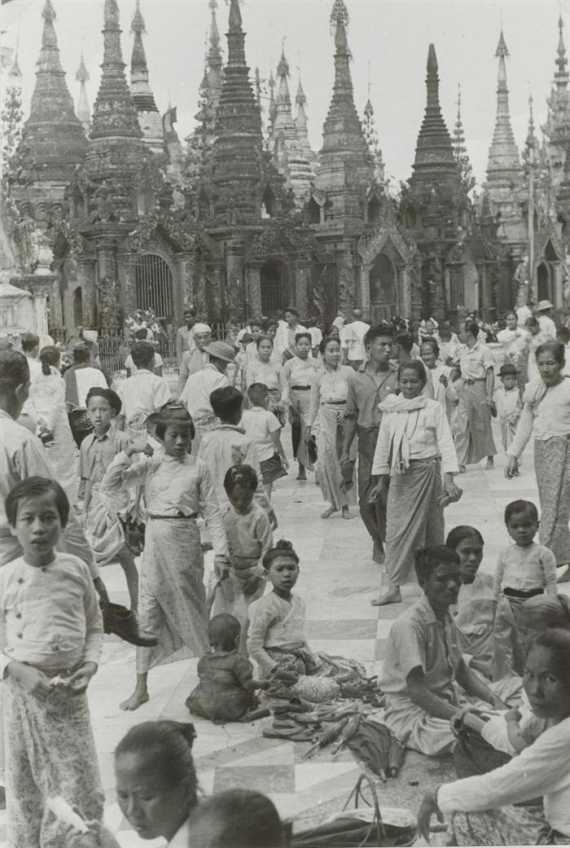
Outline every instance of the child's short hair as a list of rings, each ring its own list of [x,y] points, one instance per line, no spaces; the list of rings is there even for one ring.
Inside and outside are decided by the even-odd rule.
[[[152,344],[146,341],[138,341],[131,347],[131,357],[136,367],[142,369],[149,368],[153,363],[155,355],[155,350]]]
[[[210,396],[210,401],[214,413],[221,421],[235,417],[242,408],[243,404],[243,396],[241,392],[232,386],[226,386],[213,391]]]
[[[88,392],[86,399],[86,407],[89,408],[89,403],[92,398],[97,397],[102,397],[108,402],[115,416],[121,412],[122,402],[118,394],[113,390],[100,387],[92,387]]]
[[[91,348],[84,342],[82,342],[73,347],[73,360],[74,364],[82,364],[90,362],[91,358]]]
[[[13,392],[18,386],[27,384],[30,380],[30,374],[28,362],[26,358],[22,353],[10,349],[0,350],[0,393]]]
[[[225,848],[230,845],[234,848],[281,848],[285,843],[285,828],[272,801],[264,795],[256,791],[238,788],[225,791],[208,798],[196,807],[190,818],[190,826],[206,816],[210,817],[215,828],[215,838],[208,840],[208,848]]]
[[[250,385],[247,391],[248,397],[252,405],[257,406],[263,405],[265,398],[268,396],[269,392],[267,385],[258,382]]]
[[[37,497],[52,493],[61,522],[62,527],[65,528],[68,522],[70,510],[70,505],[66,493],[57,481],[36,476],[27,478],[15,485],[9,492],[5,502],[5,513],[10,526],[15,527],[17,522],[18,507],[21,500],[28,498]]]
[[[187,427],[189,431],[191,440],[195,439],[195,428],[192,418],[183,404],[177,401],[171,401],[164,405],[156,415],[154,422],[156,423],[155,432],[158,439],[163,440],[166,432],[166,428],[171,425],[178,425]]]
[[[250,465],[236,465],[229,468],[224,477],[224,488],[229,497],[235,486],[239,484],[249,489],[253,492],[257,491],[258,483],[258,477],[254,469]]]
[[[223,650],[231,650],[236,646],[236,642],[241,632],[241,626],[238,620],[233,616],[225,613],[214,616],[208,623],[208,636],[210,644],[218,646]]]
[[[269,570],[274,560],[281,557],[286,557],[292,559],[298,565],[300,561],[299,558],[293,547],[293,544],[289,541],[281,539],[277,542],[274,548],[271,549],[264,555],[262,563],[265,570]]]
[[[296,345],[301,341],[304,339],[308,340],[311,345],[312,345],[312,338],[310,333],[306,332],[300,332],[295,335],[295,343]]]
[[[538,523],[539,519],[539,516],[537,508],[534,503],[523,499],[519,499],[509,503],[505,509],[504,517],[505,525],[508,525],[514,516],[526,514],[530,519]]]
[[[31,353],[34,349],[39,348],[40,341],[39,337],[35,334],[31,333],[24,333],[21,337],[21,345],[23,353]]]
[[[499,373],[499,377],[510,376],[518,376],[518,371],[515,365],[511,363],[506,363],[501,366]]]
[[[240,340],[240,344],[245,345],[247,345],[254,341],[254,340],[253,336],[249,333],[244,333],[241,338]]]
[[[422,585],[439,565],[446,564],[459,566],[460,562],[458,554],[449,547],[442,545],[419,549],[415,555],[415,569],[418,580]]]

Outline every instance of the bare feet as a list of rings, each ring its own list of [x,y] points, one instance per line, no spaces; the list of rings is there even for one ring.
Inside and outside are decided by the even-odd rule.
[[[459,473],[461,474],[465,474],[467,469],[465,465],[460,465],[459,468]]]
[[[393,588],[388,590],[384,593],[377,599],[371,602],[373,606],[383,606],[402,602],[401,592],[399,588]]]
[[[490,470],[494,469],[494,458],[492,457],[488,457],[487,459],[486,466],[486,470]]]
[[[323,519],[327,519],[329,518],[337,512],[339,511],[335,509],[335,508],[331,506],[326,510],[322,513],[321,518]]]
[[[346,520],[351,520],[357,517],[356,514],[350,513],[348,507],[343,507],[342,512],[342,518]]]
[[[307,480],[307,476],[306,471],[304,467],[300,467],[299,470],[297,477],[297,481],[305,481]]]
[[[137,687],[131,696],[120,704],[120,709],[124,711],[134,711],[136,710],[145,703],[149,701],[149,695],[148,690]]]

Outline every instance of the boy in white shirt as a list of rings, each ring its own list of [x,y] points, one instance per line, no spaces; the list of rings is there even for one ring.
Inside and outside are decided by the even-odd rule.
[[[268,410],[269,398],[269,391],[266,385],[261,383],[253,383],[248,390],[248,397],[251,405],[250,409],[243,412],[241,424],[247,436],[254,442],[261,471],[263,484],[267,497],[271,498],[273,483],[278,479],[287,475],[288,464],[280,437],[281,426],[275,415]]]
[[[153,345],[148,342],[140,341],[133,346],[131,354],[137,372],[122,382],[119,388],[118,393],[122,403],[122,418],[125,423],[127,431],[134,437],[146,432],[146,421],[149,416],[163,407],[172,397],[172,393],[165,379],[154,374],[155,353]]]
[[[343,327],[340,333],[343,356],[343,362],[353,367],[355,371],[359,370],[366,358],[366,352],[364,342],[366,334],[370,328],[368,324],[362,320],[362,313],[360,309],[353,309],[353,321]]]

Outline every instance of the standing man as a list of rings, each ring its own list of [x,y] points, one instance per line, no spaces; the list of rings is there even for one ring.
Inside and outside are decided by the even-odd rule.
[[[205,349],[212,342],[212,332],[210,326],[206,324],[198,323],[194,325],[193,334],[194,346],[192,350],[189,349],[184,352],[179,370],[179,392],[182,392],[189,376],[196,373],[204,368],[208,363],[209,359]]]
[[[398,374],[389,366],[393,339],[393,328],[387,324],[381,324],[369,329],[363,341],[368,360],[360,370],[349,376],[347,404],[345,414],[343,448],[341,461],[343,465],[350,461],[350,450],[356,433],[358,437],[358,488],[360,515],[373,542],[373,560],[379,564],[384,561],[384,545],[386,529],[386,504],[382,499],[369,504],[368,495],[372,487],[371,476],[372,466],[381,420],[379,405],[387,396],[395,391],[398,383]]]
[[[364,343],[364,339],[371,326],[362,320],[362,313],[360,309],[354,309],[352,313],[353,315],[353,321],[345,325],[341,331],[341,344],[343,356],[343,364],[349,364],[356,372],[360,369],[364,363],[366,356]]]
[[[184,311],[183,315],[184,321],[184,325],[177,330],[175,342],[176,344],[176,354],[178,366],[181,366],[184,355],[186,351],[192,352],[195,346],[194,339],[194,329],[196,322],[196,309],[192,306],[188,306]]]
[[[294,307],[290,307],[285,310],[284,317],[284,321],[279,322],[279,326],[277,332],[274,343],[276,348],[283,358],[283,363],[291,358],[295,355],[296,335],[302,332],[306,332],[306,328],[299,323],[299,313]]]
[[[195,436],[192,449],[196,454],[203,435],[215,424],[216,418],[211,405],[210,396],[216,389],[229,387],[230,383],[226,373],[227,368],[235,360],[235,348],[223,342],[215,341],[204,348],[209,360],[205,366],[189,376],[180,397],[180,401],[186,407],[192,418],[195,428]]]
[[[535,311],[540,328],[541,333],[548,339],[556,339],[557,333],[556,325],[552,318],[552,313],[554,308],[552,303],[547,300],[542,300],[537,305]]]

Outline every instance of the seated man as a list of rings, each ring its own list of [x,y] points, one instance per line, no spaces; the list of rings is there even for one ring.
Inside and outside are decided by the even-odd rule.
[[[458,682],[468,696],[491,705],[494,709],[505,710],[506,706],[491,690],[482,679],[469,669],[464,661],[459,645],[458,634],[449,612],[450,606],[456,603],[460,584],[459,556],[444,545],[419,550],[416,554],[416,573],[424,596],[399,616],[392,625],[388,639],[383,672],[380,683],[386,698],[385,722],[397,739],[409,748],[430,756],[445,754],[452,750],[455,738],[451,723],[461,712],[462,707],[453,683]]]

